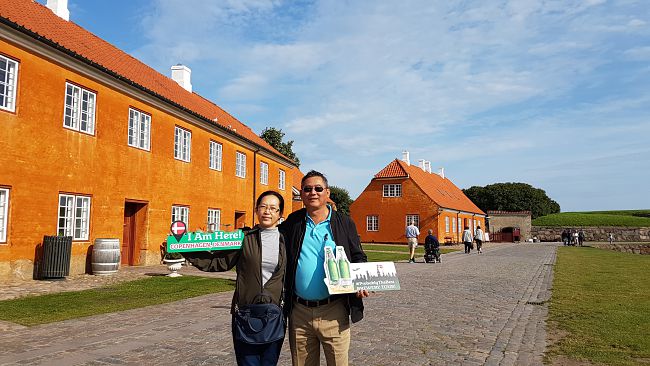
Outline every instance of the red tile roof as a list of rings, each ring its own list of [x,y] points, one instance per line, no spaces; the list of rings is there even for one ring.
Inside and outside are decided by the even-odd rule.
[[[374,178],[403,178],[408,176],[406,171],[398,161],[397,159],[390,163],[383,169],[374,176]]]
[[[218,106],[197,94],[187,91],[170,78],[166,77],[147,65],[74,23],[60,18],[45,6],[32,0],[0,0],[0,17],[2,22],[22,31],[39,40],[61,49],[86,62],[105,71],[115,77],[125,80],[170,103],[175,104],[204,119],[209,123],[213,123],[262,147],[281,157],[286,158],[244,124]],[[214,122],[215,117],[219,122]]]
[[[401,160],[396,159],[375,175],[375,178],[402,178],[409,177],[417,185],[437,204],[441,207],[444,208],[475,213],[485,214],[456,186],[447,178],[443,178],[439,175],[435,173],[429,173],[416,166],[408,165]]]

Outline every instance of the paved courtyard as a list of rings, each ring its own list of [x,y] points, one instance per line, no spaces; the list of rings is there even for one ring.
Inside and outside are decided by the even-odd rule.
[[[546,301],[549,297],[557,245],[531,243],[493,246],[488,245],[483,254],[457,252],[443,255],[441,264],[397,263],[402,290],[375,294],[366,300],[365,320],[352,326],[351,363],[355,365],[540,365],[546,344]],[[234,365],[234,359],[231,342],[229,306],[232,292],[203,296],[168,304],[32,327],[24,327],[6,323],[0,325],[4,335],[0,339],[0,365],[111,365],[120,364],[143,365]],[[290,365],[287,342],[279,364]]]

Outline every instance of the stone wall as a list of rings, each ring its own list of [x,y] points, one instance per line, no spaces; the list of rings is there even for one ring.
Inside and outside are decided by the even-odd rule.
[[[615,242],[629,242],[650,241],[650,227],[562,227],[552,227],[532,226],[531,235],[538,238],[541,241],[561,241],[561,234],[564,229],[575,230],[582,230],[585,234],[585,240],[588,242],[592,241],[607,242],[609,233],[613,234]]]
[[[650,243],[615,243],[611,244],[605,243],[593,243],[595,244],[590,244],[591,246],[602,249],[607,249],[627,253],[639,254],[646,255],[650,255]]]

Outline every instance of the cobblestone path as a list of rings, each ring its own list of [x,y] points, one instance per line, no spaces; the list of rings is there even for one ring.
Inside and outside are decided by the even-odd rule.
[[[366,300],[365,320],[352,326],[351,364],[359,365],[540,365],[546,344],[545,320],[547,312],[545,301],[549,298],[556,245],[535,243],[486,247],[483,254],[457,252],[443,255],[441,264],[397,263],[402,290],[374,294]],[[234,365],[231,341],[229,308],[232,292],[199,297],[168,304],[32,327],[5,326],[0,341],[0,365],[114,365],[119,364],[142,365]],[[279,364],[290,365],[287,341]]]

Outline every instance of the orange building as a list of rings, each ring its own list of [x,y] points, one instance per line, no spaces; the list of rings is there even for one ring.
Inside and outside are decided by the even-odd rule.
[[[463,192],[444,176],[443,169],[439,174],[431,173],[430,162],[421,160],[419,168],[410,164],[408,152],[404,152],[403,160],[394,160],[374,176],[370,183],[350,207],[351,215],[357,225],[362,242],[395,243],[406,243],[405,227],[412,221],[420,230],[419,242],[423,243],[429,229],[433,229],[433,235],[437,236],[441,243],[462,242],[462,232],[467,225],[473,233],[477,226],[485,227],[485,213],[466,197]]]
[[[46,235],[73,235],[71,273],[84,273],[92,244],[96,238],[119,238],[121,242],[121,259],[123,266],[160,263],[160,244],[166,239],[172,220],[186,220],[189,230],[232,229],[253,224],[254,200],[262,191],[273,189],[282,193],[291,211],[294,163],[274,149],[250,129],[218,106],[191,91],[190,70],[182,65],[172,66],[172,77],[166,77],[67,19],[67,8],[49,8],[31,0],[0,1],[0,193],[0,280],[32,277],[36,249]]]

